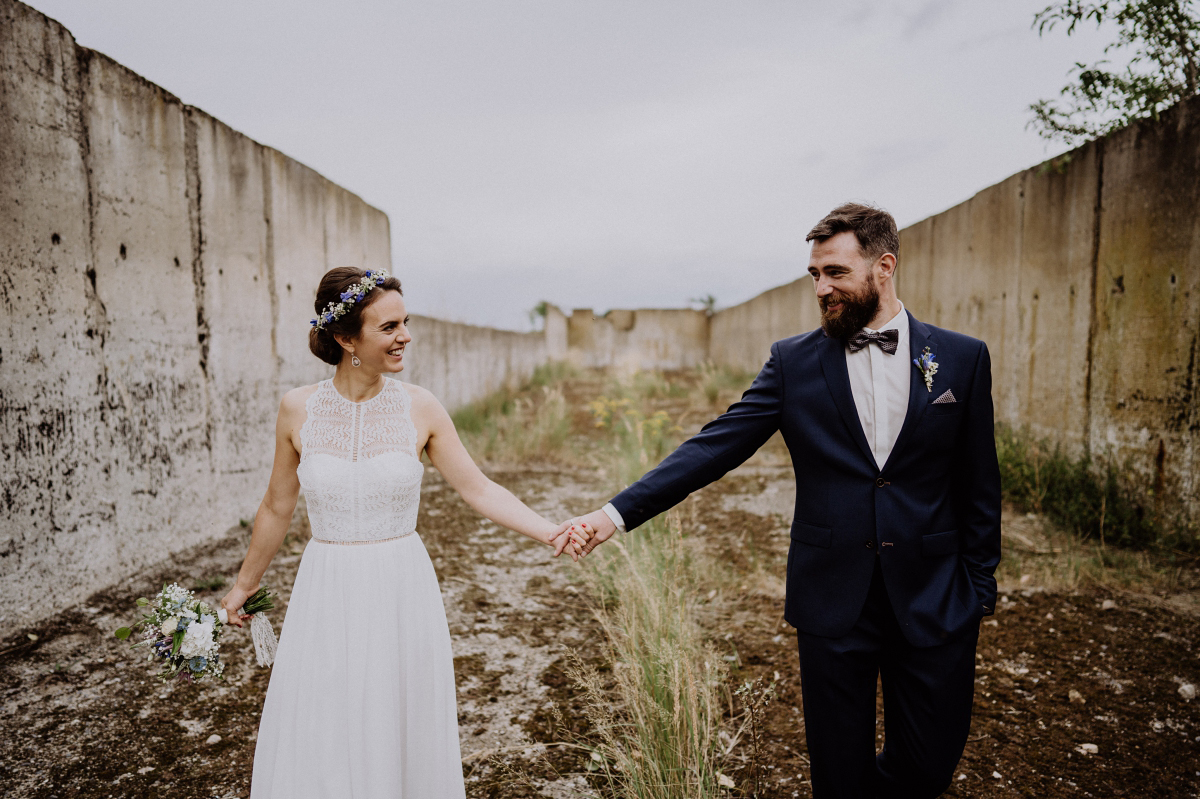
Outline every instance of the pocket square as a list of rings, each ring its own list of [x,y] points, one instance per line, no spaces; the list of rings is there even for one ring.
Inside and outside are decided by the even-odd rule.
[[[951,390],[947,390],[936,399],[934,400],[932,404],[943,404],[956,403],[957,401]]]

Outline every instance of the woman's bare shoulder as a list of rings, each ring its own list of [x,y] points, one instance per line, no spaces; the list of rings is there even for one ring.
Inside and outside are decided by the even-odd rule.
[[[280,417],[287,417],[303,416],[305,410],[305,405],[308,399],[318,388],[320,383],[293,388],[285,393],[280,404]]]
[[[407,391],[412,401],[413,414],[446,414],[445,409],[435,395],[427,389],[414,384],[397,381],[402,388]]]

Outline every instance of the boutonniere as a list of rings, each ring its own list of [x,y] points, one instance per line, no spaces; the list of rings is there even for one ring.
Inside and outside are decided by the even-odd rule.
[[[929,347],[925,347],[919,357],[913,361],[914,365],[921,371],[927,388],[927,393],[932,391],[933,378],[938,369],[938,364],[935,359],[935,355],[931,351]]]

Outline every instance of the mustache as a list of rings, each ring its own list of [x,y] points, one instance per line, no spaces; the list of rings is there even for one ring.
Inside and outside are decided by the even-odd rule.
[[[827,307],[832,304],[843,303],[854,299],[848,295],[835,291],[828,295],[819,299],[820,306],[823,310],[829,308]]]

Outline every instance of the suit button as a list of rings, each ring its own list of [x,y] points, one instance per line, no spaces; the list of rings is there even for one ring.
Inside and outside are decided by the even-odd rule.
[[[866,541],[865,544],[866,548],[870,549],[874,549],[875,547],[875,542],[873,541]]]
[[[876,483],[877,487],[883,487],[888,483],[881,477],[876,480]]]

